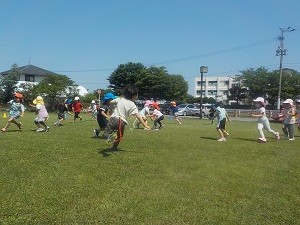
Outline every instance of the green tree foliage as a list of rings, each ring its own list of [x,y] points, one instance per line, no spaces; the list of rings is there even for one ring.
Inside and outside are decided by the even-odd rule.
[[[15,93],[17,86],[17,84],[20,78],[21,72],[18,67],[17,64],[13,64],[15,65],[12,65],[11,72],[7,75],[2,78],[0,82],[0,90],[1,102],[4,104],[11,100],[13,96],[13,93]]]
[[[173,99],[182,100],[187,97],[188,85],[187,83],[181,75],[169,75],[164,67],[156,67],[152,66],[147,68],[140,63],[134,63],[130,62],[126,64],[122,64],[112,73],[108,79],[110,83],[109,87],[118,94],[120,94],[122,90],[126,85],[131,84],[135,84],[139,89],[139,98],[142,99],[156,98],[157,99],[166,99],[168,100]]]
[[[35,97],[39,95],[44,96],[47,101],[49,109],[54,109],[55,104],[59,101],[61,97],[65,96],[69,97],[73,97],[78,94],[76,87],[71,79],[64,75],[50,74],[48,74],[41,82],[32,88],[31,92],[31,96],[29,96],[31,100],[35,99]]]
[[[279,70],[269,71],[265,67],[261,67],[255,70],[253,69],[249,69],[242,71],[242,75],[238,77],[238,81],[242,82],[243,86],[248,88],[248,94],[251,99],[253,99],[260,96],[266,98],[270,104],[274,105],[277,101],[279,84]],[[282,69],[282,79],[281,98],[284,99],[290,98],[295,99],[299,93],[298,85],[300,85],[300,73],[294,70],[288,69]]]
[[[239,84],[236,84],[238,85],[234,85],[231,89],[230,87],[229,92],[230,93],[228,97],[229,100],[233,100],[236,101],[237,105],[239,105],[239,102],[247,98],[247,88],[243,87]]]

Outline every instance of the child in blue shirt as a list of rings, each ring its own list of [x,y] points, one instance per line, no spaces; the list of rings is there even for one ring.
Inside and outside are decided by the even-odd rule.
[[[4,128],[1,129],[2,132],[5,132],[12,122],[18,126],[19,130],[21,130],[21,122],[18,122],[17,119],[20,119],[18,118],[23,117],[25,109],[24,105],[22,103],[22,98],[23,98],[22,94],[18,93],[17,92],[14,96],[14,100],[12,100],[8,102],[11,106],[10,107],[9,118]]]

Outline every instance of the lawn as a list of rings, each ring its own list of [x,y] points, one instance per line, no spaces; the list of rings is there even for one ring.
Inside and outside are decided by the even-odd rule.
[[[28,113],[22,118],[23,130],[19,132],[14,124],[7,133],[0,133],[0,176],[0,195],[1,199],[0,224],[271,224],[299,224],[300,218],[300,133],[295,129],[296,141],[275,140],[271,134],[266,134],[268,142],[263,144],[257,142],[258,133],[255,122],[245,122],[231,121],[227,127],[230,134],[226,142],[217,142],[218,135],[214,125],[210,124],[208,120],[184,119],[182,125],[174,124],[167,116],[164,121],[165,127],[158,131],[147,131],[140,129],[130,130],[128,126],[120,146],[121,150],[116,152],[109,152],[103,139],[92,138],[92,131],[96,126],[96,122],[88,115],[84,115],[84,122],[70,123],[70,117],[63,127],[53,127],[57,115],[51,114],[49,121],[50,133],[37,133],[33,121],[35,114]],[[0,126],[4,126],[6,119],[1,111]],[[281,131],[281,125],[271,124],[272,128],[277,131]]]

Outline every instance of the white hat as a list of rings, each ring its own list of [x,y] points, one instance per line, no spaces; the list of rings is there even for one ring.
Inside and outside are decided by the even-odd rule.
[[[263,104],[265,104],[265,102],[264,98],[260,97],[257,98],[252,101],[257,102],[259,102]]]
[[[77,96],[73,99],[78,101],[79,99],[79,97]]]
[[[92,100],[91,103],[95,103],[95,100]]]
[[[291,99],[287,99],[282,103],[285,104],[290,104],[292,107],[293,104],[293,100]]]

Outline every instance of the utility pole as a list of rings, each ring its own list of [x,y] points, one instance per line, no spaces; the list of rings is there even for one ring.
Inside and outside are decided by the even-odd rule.
[[[284,49],[284,32],[290,32],[295,31],[295,29],[290,27],[284,28],[280,27],[281,35],[277,37],[280,43],[277,50],[276,51],[276,56],[280,56],[279,76],[279,82],[278,93],[277,106],[277,110],[280,110],[281,100],[282,76],[282,70],[283,56],[286,55],[287,55],[287,49]]]

